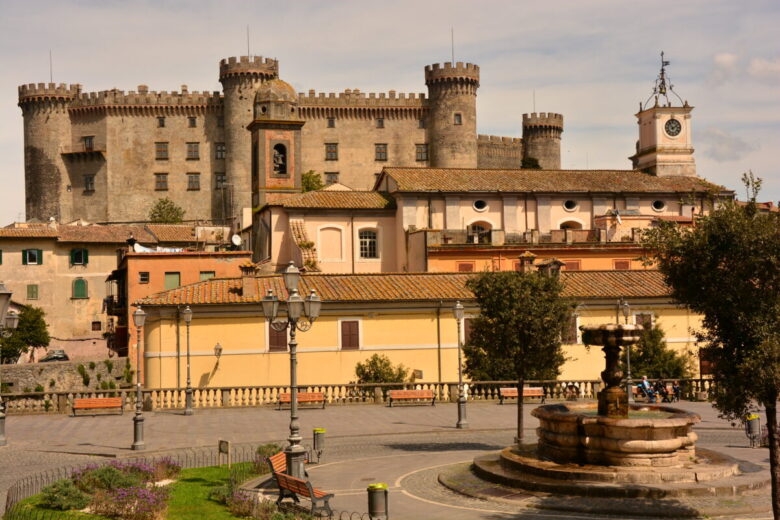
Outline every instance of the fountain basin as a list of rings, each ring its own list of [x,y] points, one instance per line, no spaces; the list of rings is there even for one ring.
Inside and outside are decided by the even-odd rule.
[[[696,435],[691,427],[700,420],[700,415],[672,407],[648,405],[630,405],[628,418],[609,417],[596,414],[598,405],[594,403],[570,403],[539,406],[531,414],[539,419],[538,438],[538,454],[541,459],[561,464],[584,464],[639,467],[678,467],[694,459]]]

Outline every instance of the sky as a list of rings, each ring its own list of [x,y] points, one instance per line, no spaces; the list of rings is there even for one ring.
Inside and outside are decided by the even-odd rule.
[[[740,175],[749,170],[764,180],[760,200],[780,201],[780,169],[775,155],[780,146],[780,5],[777,0],[704,0],[637,2],[618,0],[496,1],[492,0],[404,1],[229,1],[0,0],[0,226],[24,218],[23,120],[17,102],[17,85],[49,81],[49,51],[55,83],[81,83],[85,92],[116,88],[129,91],[144,83],[152,90],[177,90],[186,83],[190,90],[219,91],[218,63],[221,58],[247,54],[247,25],[250,53],[279,59],[281,77],[300,91],[337,92],[350,88],[368,92],[426,92],[422,68],[428,64],[451,60],[453,30],[455,60],[476,63],[481,67],[481,84],[478,94],[478,133],[521,137],[522,114],[535,111],[563,113],[562,167],[573,169],[628,169],[637,136],[635,113],[650,94],[660,66],[660,51],[671,63],[667,70],[677,93],[695,107],[691,117],[698,175],[733,189],[744,198]]]

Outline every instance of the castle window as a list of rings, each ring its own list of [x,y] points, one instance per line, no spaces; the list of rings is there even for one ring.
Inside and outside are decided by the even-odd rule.
[[[359,238],[360,258],[371,259],[379,258],[378,251],[378,247],[377,232],[374,230],[359,230]]]
[[[385,127],[384,118],[376,118],[376,128],[383,128]]]
[[[200,191],[200,173],[187,173],[187,191]]]
[[[223,116],[219,116],[217,119],[217,127],[223,128],[224,126],[224,118]]]
[[[426,124],[425,119],[419,119],[418,122],[418,128],[423,129],[427,128],[426,127]]]
[[[215,143],[215,159],[225,159],[226,155],[226,147],[225,143]]]
[[[416,144],[416,161],[428,161],[428,144]]]
[[[188,125],[191,129],[192,128],[196,127],[197,119],[196,117],[191,116],[189,117],[188,118]]]
[[[168,191],[168,173],[155,173],[155,191]]]
[[[159,116],[161,117],[157,117],[157,124],[158,128],[164,128],[165,126],[165,117]]]
[[[338,160],[338,143],[325,143],[325,160]]]
[[[280,143],[273,146],[273,170],[275,175],[283,176],[287,175],[287,150],[285,145]]]
[[[72,288],[72,299],[88,299],[88,288],[87,281],[81,278],[80,278],[73,281]]]
[[[338,183],[339,177],[339,172],[325,172],[325,183],[329,185],[332,184]]]
[[[168,142],[155,142],[155,156],[156,160],[168,160],[169,156],[168,149]]]
[[[187,148],[187,157],[186,155],[187,160],[199,160],[199,142],[189,142],[186,144]]]
[[[150,280],[150,273],[148,272],[139,272],[139,284],[148,284]]]
[[[454,116],[454,124],[457,125],[462,125],[462,114],[460,113],[455,113]]]
[[[226,174],[223,172],[217,172],[213,175],[215,175],[215,189],[223,189],[226,187],[227,181]]]
[[[37,300],[39,297],[39,286],[36,284],[30,284],[26,286],[27,298],[29,300]]]
[[[89,175],[84,175],[84,191],[87,192],[91,192],[95,191],[95,177],[94,173]]]
[[[328,118],[327,119],[327,127],[330,128],[335,128],[335,119],[334,117],[330,117]]]
[[[94,150],[94,136],[85,136],[81,139],[83,139],[84,149],[85,151],[89,152]]]
[[[375,161],[387,161],[387,143],[376,143],[375,146]]]
[[[101,331],[102,329],[102,322],[100,321],[92,321],[92,331]]]

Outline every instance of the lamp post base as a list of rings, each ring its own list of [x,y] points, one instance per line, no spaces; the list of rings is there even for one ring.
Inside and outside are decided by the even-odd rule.
[[[458,400],[458,421],[455,428],[461,429],[465,429],[469,427],[468,422],[466,416],[466,403],[464,399],[464,401]]]
[[[287,469],[289,475],[298,478],[305,478],[305,474],[304,465],[306,457],[306,450],[299,444],[287,446],[284,451],[286,457]]]
[[[185,406],[184,415],[187,416],[193,415],[193,389],[189,387],[185,389]]]
[[[131,447],[132,450],[136,451],[145,449],[145,445],[143,437],[143,426],[144,418],[138,415],[133,418],[134,424],[134,441]]]
[[[5,407],[4,403],[0,403],[0,447],[7,445],[7,441],[5,433]]]

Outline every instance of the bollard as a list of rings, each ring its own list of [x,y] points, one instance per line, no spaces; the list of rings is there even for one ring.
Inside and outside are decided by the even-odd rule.
[[[750,442],[750,447],[754,448],[758,446],[760,437],[761,436],[760,419],[759,415],[751,413],[745,417],[745,432]]]
[[[313,440],[314,450],[317,456],[317,463],[319,463],[324,450],[325,436],[326,430],[323,428],[313,428]]]
[[[375,483],[370,485],[367,487],[368,499],[368,514],[370,520],[389,520],[388,505],[388,486],[384,483]]]

